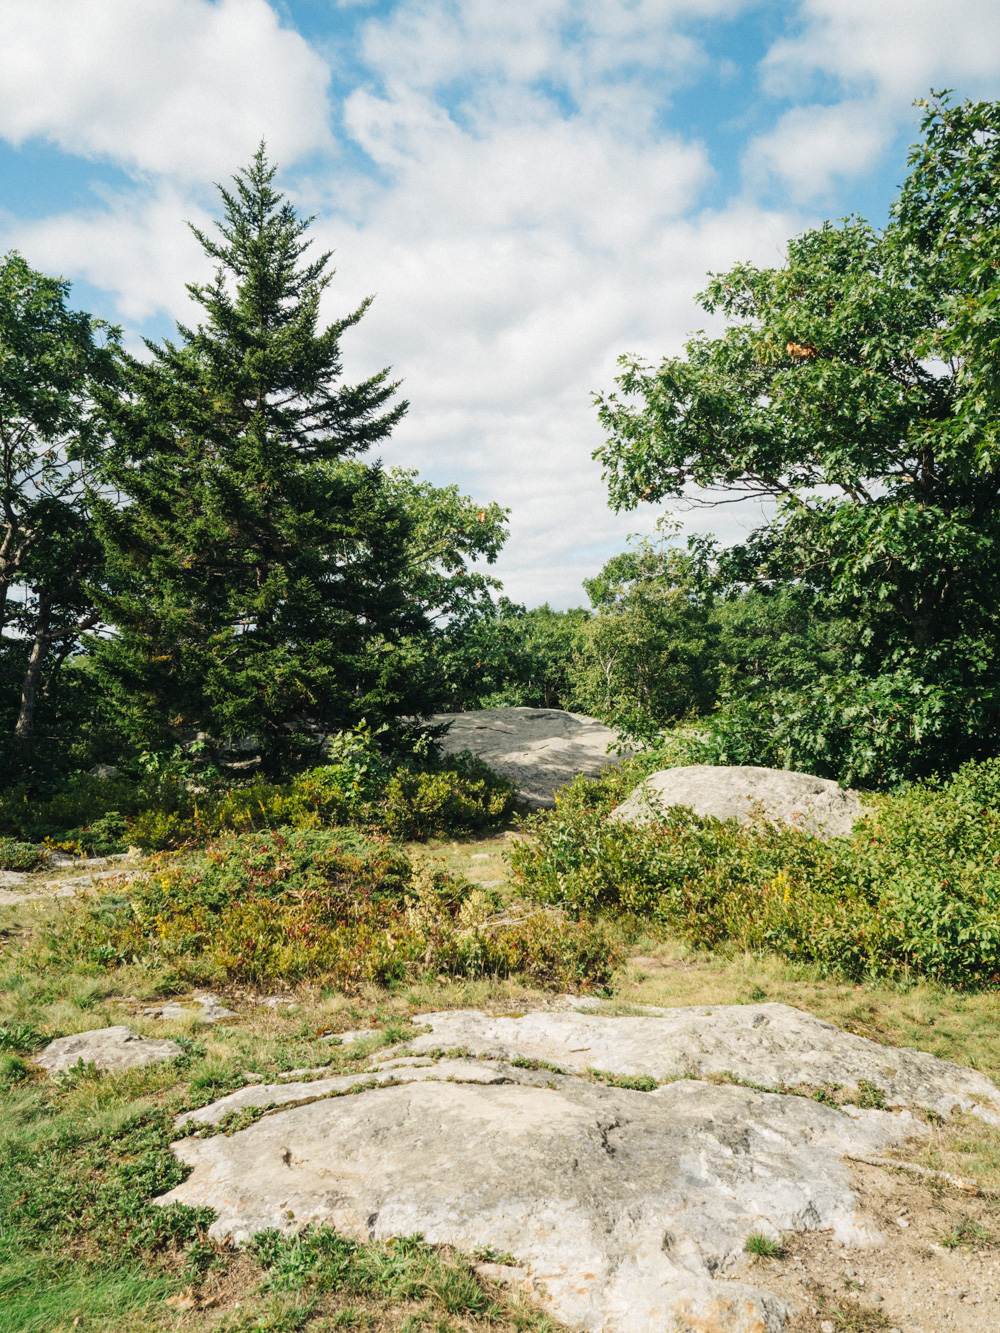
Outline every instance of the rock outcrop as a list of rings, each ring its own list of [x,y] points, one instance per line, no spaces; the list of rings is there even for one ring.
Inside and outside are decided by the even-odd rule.
[[[607,749],[618,741],[617,733],[596,719],[560,710],[519,707],[502,707],[455,714],[437,714],[428,720],[435,725],[449,724],[449,730],[440,743],[447,754],[467,750],[483,758],[493,769],[514,782],[522,798],[533,808],[553,807],[555,790],[582,773],[589,777],[599,777],[601,770],[621,757]]]
[[[82,1062],[85,1066],[94,1065],[97,1069],[115,1071],[140,1067],[175,1058],[182,1054],[182,1046],[168,1039],[155,1039],[143,1037],[125,1026],[114,1026],[71,1035],[53,1040],[33,1060],[34,1064],[51,1072],[64,1071]]]
[[[910,1048],[889,1048],[839,1028],[804,1011],[778,1002],[749,1005],[647,1007],[642,1015],[619,1017],[600,1012],[538,1012],[516,1017],[492,1016],[477,1011],[457,1010],[423,1015],[418,1021],[430,1030],[406,1044],[416,1056],[429,1050],[462,1048],[484,1058],[540,1060],[573,1074],[595,1069],[614,1075],[645,1076],[659,1080],[725,1074],[771,1088],[834,1084],[857,1091],[862,1080],[877,1090],[888,1107],[921,1107],[943,1115],[968,1111],[991,1123],[1000,1124],[1000,1090],[981,1073]]]
[[[830,1106],[791,1092],[792,1086],[819,1083],[836,1067],[841,1082],[870,1077],[887,1095],[918,1107],[974,1109],[992,1118],[1000,1109],[1000,1091],[983,1076],[919,1053],[881,1047],[786,1006],[767,1005],[649,1011],[625,1018],[594,1010],[497,1017],[467,1010],[424,1015],[412,1042],[379,1052],[364,1074],[246,1087],[178,1120],[203,1125],[205,1137],[186,1137],[173,1147],[192,1175],[159,1201],[211,1206],[218,1213],[211,1234],[244,1241],[263,1228],[328,1224],[360,1240],[422,1233],[429,1242],[510,1252],[522,1285],[569,1325],[612,1333],[648,1333],[678,1326],[714,1333],[783,1333],[791,1308],[770,1291],[732,1276],[749,1233],[827,1230],[846,1245],[879,1246],[879,1226],[860,1212],[845,1157],[873,1159],[929,1131],[911,1111]],[[274,1107],[248,1128],[229,1134],[211,1133],[229,1111]],[[649,1075],[649,1091],[610,1085],[608,1075]],[[742,1070],[757,1083],[785,1083],[783,1092],[739,1085]],[[731,1081],[708,1083],[696,1077],[724,1066]],[[437,1057],[457,1043],[473,1053]]]
[[[762,817],[771,822],[800,828],[821,837],[846,837],[865,812],[860,795],[853,790],[840,788],[836,782],[790,771],[758,767],[690,765],[652,773],[611,816],[611,820],[639,825],[656,822],[670,806],[689,806],[698,816],[740,820],[744,825]]]

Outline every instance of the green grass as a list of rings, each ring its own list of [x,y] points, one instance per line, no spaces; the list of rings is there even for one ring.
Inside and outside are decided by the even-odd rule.
[[[239,1017],[208,1028],[193,1016],[168,1024],[145,1017],[142,1005],[191,990],[191,980],[169,959],[144,956],[107,966],[43,946],[66,922],[67,906],[52,901],[0,910],[0,1331],[127,1333],[181,1328],[190,1333],[270,1333],[356,1329],[382,1333],[542,1333],[552,1321],[478,1280],[463,1256],[412,1241],[360,1246],[320,1230],[296,1239],[272,1238],[239,1255],[206,1241],[206,1216],[182,1208],[165,1217],[148,1199],[171,1185],[179,1169],[169,1150],[171,1117],[182,1108],[200,1106],[258,1076],[323,1065],[332,1073],[359,1073],[372,1049],[404,1037],[409,1016],[431,1009],[474,1007],[521,1013],[551,999],[552,991],[526,975],[449,975],[425,969],[384,983],[361,978],[345,988],[317,974],[290,985],[221,979],[218,986]],[[1000,991],[955,990],[934,981],[897,978],[855,984],[814,963],[763,953],[700,950],[657,929],[609,925],[632,958],[614,975],[614,1006],[624,1013],[655,1005],[785,1002],[883,1043],[915,1046],[1000,1077]],[[54,1035],[117,1024],[183,1041],[182,1061],[114,1076],[49,1078],[29,1071],[29,1055]],[[934,1127],[918,1161],[1000,1187],[1000,1131],[959,1116],[951,1125]],[[410,849],[418,875],[443,871],[501,879],[505,873],[497,840],[454,840]],[[871,1316],[840,1301],[835,1314],[844,1329],[876,1329]],[[322,1038],[349,1028],[371,1028],[371,1041],[341,1048]],[[590,1077],[618,1086],[647,1087],[650,1081],[592,1071]],[[989,1244],[974,1229],[955,1225],[954,1246]],[[276,990],[297,1003],[275,1011],[256,1002]],[[490,889],[504,911],[515,893],[509,882]],[[199,1300],[190,1310],[165,1303],[191,1290]],[[197,868],[199,854],[189,853],[174,864]],[[484,1261],[506,1262],[511,1256],[484,1254]]]
[[[58,1328],[72,1328],[77,1318],[84,1329],[140,1327],[159,1317],[165,1299],[176,1285],[169,1276],[148,1271],[142,1264],[103,1272],[99,1266],[67,1264],[51,1259],[30,1256],[5,1263],[0,1274],[0,1333],[49,1333]],[[0,1237],[0,1244],[5,1247],[6,1237]]]
[[[745,1252],[759,1258],[781,1259],[784,1255],[784,1247],[780,1240],[776,1240],[759,1231],[751,1231],[745,1239],[744,1248]]]

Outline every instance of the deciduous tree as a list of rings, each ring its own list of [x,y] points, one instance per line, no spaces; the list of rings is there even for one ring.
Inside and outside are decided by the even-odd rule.
[[[608,441],[599,451],[614,508],[709,491],[776,501],[775,516],[727,554],[724,570],[735,587],[797,586],[813,597],[813,615],[855,627],[844,670],[764,709],[761,727],[773,758],[858,780],[888,783],[1000,748],[1000,458],[997,409],[1000,404],[1000,104],[953,104],[943,95],[924,105],[923,140],[910,152],[910,170],[887,226],[880,231],[858,219],[824,225],[791,242],[784,266],[766,270],[743,264],[712,279],[701,302],[731,321],[722,337],[693,337],[683,355],[652,366],[624,357],[617,392],[598,398]]]

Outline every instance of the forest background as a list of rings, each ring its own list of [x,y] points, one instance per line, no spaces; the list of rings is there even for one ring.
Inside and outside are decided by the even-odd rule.
[[[264,148],[223,194],[218,233],[196,235],[218,270],[212,283],[189,286],[203,319],[137,358],[124,351],[118,330],[68,307],[68,286],[9,253],[0,272],[0,616],[0,702],[8,776],[21,791],[51,792],[99,763],[136,775],[178,764],[216,775],[286,777],[321,762],[330,739],[365,730],[388,763],[433,753],[414,721],[433,713],[506,704],[568,708],[596,715],[654,747],[667,727],[690,759],[796,768],[874,789],[949,771],[1000,749],[997,579],[997,302],[1000,109],[992,102],[954,104],[946,94],[924,104],[923,135],[884,230],[852,217],[791,240],[782,268],[739,267],[710,278],[701,303],[729,321],[721,337],[694,336],[683,355],[652,367],[624,357],[616,390],[596,397],[608,442],[598,451],[615,509],[691,495],[728,502],[741,494],[777,500],[773,518],[735,547],[681,537],[669,517],[584,583],[591,606],[565,612],[513,605],[486,571],[504,541],[506,512],[377,463],[376,451],[406,410],[387,369],[354,386],[341,382],[340,339],[364,316],[367,302],[325,329],[317,321],[329,257],[308,252],[308,226],[275,189]]]

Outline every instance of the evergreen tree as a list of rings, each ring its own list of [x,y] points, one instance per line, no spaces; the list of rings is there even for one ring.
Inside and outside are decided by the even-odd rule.
[[[385,406],[396,390],[385,369],[358,385],[341,384],[340,337],[362,317],[372,299],[324,329],[319,324],[319,302],[332,277],[328,253],[305,261],[308,224],[273,187],[275,172],[262,146],[229,191],[220,187],[225,213],[215,238],[193,231],[218,267],[212,282],[187,286],[204,314],[196,329],[178,325],[178,340],[149,346],[150,360],[125,360],[125,394],[102,398],[112,445],[103,471],[119,502],[95,493],[93,502],[111,571],[121,585],[100,604],[115,633],[94,645],[96,669],[121,711],[123,729],[134,742],[160,747],[198,730],[220,745],[253,734],[271,772],[323,730],[379,717],[388,705],[380,692],[386,646],[422,628],[423,610],[407,599],[403,580],[409,519],[387,487],[379,464],[361,465],[357,457],[388,436],[408,405]]]

